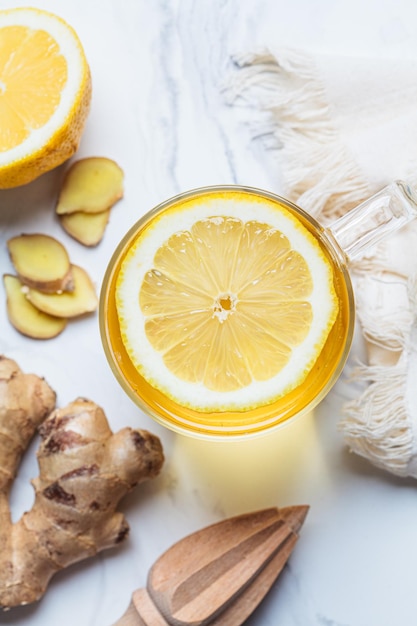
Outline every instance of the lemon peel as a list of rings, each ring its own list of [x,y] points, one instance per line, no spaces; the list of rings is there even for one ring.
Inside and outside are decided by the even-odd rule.
[[[135,367],[149,383],[179,404],[200,411],[248,410],[275,401],[302,383],[316,362],[337,316],[338,302],[333,283],[333,268],[316,239],[290,211],[281,205],[248,193],[237,192],[225,194],[216,193],[188,200],[165,209],[139,233],[122,262],[116,285],[116,303],[123,343]]]
[[[88,114],[91,100],[91,76],[84,50],[74,29],[59,17],[43,10],[28,8],[18,8],[0,11],[0,37],[2,44],[0,48],[0,188],[9,188],[25,184],[61,164],[73,155],[78,148]]]

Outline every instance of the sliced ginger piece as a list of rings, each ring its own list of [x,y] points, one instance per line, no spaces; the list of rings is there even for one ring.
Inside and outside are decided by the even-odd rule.
[[[53,338],[60,334],[65,328],[67,323],[66,319],[54,317],[41,311],[29,302],[24,293],[25,287],[18,277],[8,274],[4,274],[3,279],[6,292],[7,304],[7,312],[10,323],[22,334],[34,339],[48,339]]]
[[[99,213],[93,213],[79,212],[64,214],[59,216],[60,222],[66,232],[80,243],[88,247],[94,247],[102,240],[110,215],[110,209]]]
[[[124,175],[122,170],[116,162],[105,157],[89,157],[74,162],[66,174],[56,208],[56,213],[60,215],[78,212],[93,213],[100,213],[109,209],[123,196],[123,185]]]
[[[74,290],[71,292],[65,292],[58,294],[47,294],[35,289],[26,289],[26,298],[38,309],[47,314],[61,318],[71,318],[95,311],[98,304],[98,300],[93,283],[85,270],[78,266],[72,264],[72,270],[74,281]]]
[[[65,247],[53,237],[47,235],[35,233],[36,234],[22,234],[8,240],[7,244],[11,260],[22,283],[31,288],[37,289],[46,293],[54,293],[64,291],[71,291],[74,287],[70,259]]]

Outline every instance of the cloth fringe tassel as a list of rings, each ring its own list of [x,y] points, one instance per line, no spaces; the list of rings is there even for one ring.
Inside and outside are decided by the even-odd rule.
[[[331,111],[313,59],[297,51],[281,50],[275,55],[265,51],[255,54],[237,55],[233,59],[239,71],[235,72],[225,88],[226,101],[230,104],[239,104],[256,110],[256,122],[249,123],[253,139],[262,139],[265,148],[273,153],[282,174],[285,195],[326,225],[377,191],[370,188],[354,158],[343,141],[332,119]],[[400,476],[410,475],[410,460],[414,453],[414,435],[405,401],[406,374],[403,357],[393,366],[360,366],[354,374],[368,383],[366,390],[357,400],[348,402],[344,408],[344,416],[339,425],[349,448],[375,465]],[[407,330],[403,329],[388,339],[398,349],[408,343]],[[378,342],[379,338],[375,336],[375,329],[366,330],[367,315],[364,310],[359,317],[366,338]],[[360,262],[354,264],[359,273],[381,263],[377,253],[363,262],[367,267],[361,268]],[[417,466],[412,471],[417,479]]]
[[[235,73],[225,89],[226,98],[229,104],[242,102],[246,106],[254,107],[263,114],[263,120],[250,125],[253,138],[262,138],[267,150],[272,150],[280,165],[286,187],[285,195],[324,223],[332,221],[367,198],[372,192],[349,151],[340,138],[338,130],[333,123],[323,87],[319,81],[313,61],[308,57],[296,51],[286,50],[280,52],[279,61],[271,54],[264,52],[258,54],[234,56],[233,59],[240,71]]]
[[[340,421],[339,428],[343,432],[345,441],[352,451],[370,461],[376,466],[387,470],[396,475],[404,477],[409,475],[409,462],[414,450],[413,432],[405,402],[406,386],[406,368],[403,361],[392,367],[376,366],[361,366],[356,369],[355,376],[370,384],[366,390],[358,399],[345,403],[343,412],[346,417]]]

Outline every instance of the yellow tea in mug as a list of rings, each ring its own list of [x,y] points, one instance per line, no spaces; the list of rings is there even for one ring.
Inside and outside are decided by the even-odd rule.
[[[171,429],[195,436],[234,437],[263,432],[313,407],[335,382],[346,360],[352,336],[353,320],[353,302],[351,286],[344,259],[329,243],[324,229],[299,208],[274,194],[248,188],[231,186],[205,188],[177,196],[152,210],[131,229],[114,254],[104,280],[100,308],[101,334],[109,362],[119,381],[130,396],[147,414]]]

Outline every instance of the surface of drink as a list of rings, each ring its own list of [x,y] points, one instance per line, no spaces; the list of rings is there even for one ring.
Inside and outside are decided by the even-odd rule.
[[[353,331],[354,309],[351,285],[343,254],[330,243],[323,228],[296,206],[272,194],[248,188],[226,187],[217,187],[198,190],[184,194],[157,207],[138,222],[126,236],[115,253],[107,271],[102,289],[100,319],[103,342],[107,357],[114,373],[122,386],[142,410],[161,423],[176,431],[202,437],[238,437],[263,432],[286,422],[291,418],[313,408],[321,400],[338,378],[348,355]],[[252,408],[238,409],[196,409],[165,393],[142,374],[129,355],[121,328],[116,293],[119,274],[124,262],[132,248],[145,231],[154,229],[160,216],[196,199],[200,205],[204,198],[217,194],[239,194],[239,199],[256,199],[258,203],[263,201],[279,213],[289,214],[298,221],[315,240],[318,245],[327,265],[331,270],[334,293],[337,299],[337,313],[323,344],[308,373],[299,384],[280,396]],[[231,305],[223,298],[226,308]],[[137,294],[141,288],[137,284]],[[252,219],[258,219],[255,213]]]

